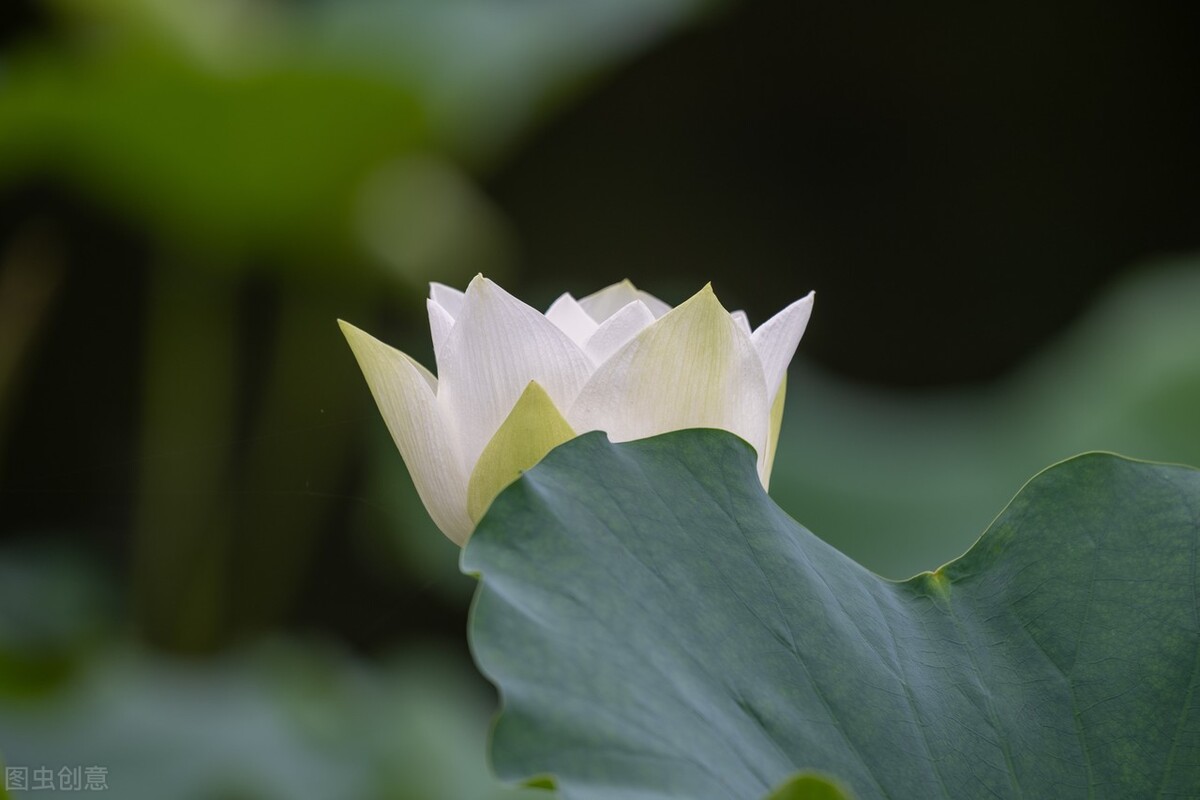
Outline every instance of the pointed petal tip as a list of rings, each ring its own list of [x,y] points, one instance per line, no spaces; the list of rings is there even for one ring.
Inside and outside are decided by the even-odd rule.
[[[686,301],[675,308],[681,308],[694,302],[697,302],[706,306],[714,306],[725,312],[724,307],[717,296],[711,282],[707,282],[700,290]]]
[[[461,291],[447,284],[437,281],[432,281],[429,283],[430,291],[430,297],[433,298],[436,290],[443,290],[454,293],[461,293]]]
[[[768,387],[775,387],[782,380],[807,327],[811,314],[815,294],[811,291],[808,295],[793,302],[773,316],[752,333],[752,342],[759,353]]]
[[[790,303],[776,315],[795,309],[803,307],[810,309],[810,314],[815,301],[815,291],[810,291],[808,294]]]
[[[531,468],[556,446],[574,437],[575,433],[547,393],[536,380],[531,380],[504,420],[486,445],[469,476],[467,492],[468,515],[474,522],[480,520],[498,494],[525,471]]]
[[[815,303],[815,291],[810,291],[807,295],[793,302],[789,307],[804,307],[809,309],[809,314]]]
[[[460,290],[438,282],[430,282],[430,299],[440,305],[453,319],[461,312],[465,297],[465,293]]]
[[[346,341],[370,382],[370,372],[378,358],[390,358],[389,354],[393,354],[402,358],[420,371],[428,372],[425,368],[406,354],[386,343],[369,333],[343,320],[339,320],[339,326]]]
[[[714,303],[724,311],[727,311],[717,295],[715,290],[711,281],[708,281],[695,296],[703,298],[706,303]]]
[[[510,293],[494,281],[487,277],[482,273],[476,273],[463,293],[465,297],[475,295],[480,295],[491,296],[498,292],[507,295],[512,296]]]
[[[340,330],[347,342],[353,347],[356,341],[362,341],[365,339],[374,339],[372,336],[356,326],[342,319],[338,319],[337,323]]]

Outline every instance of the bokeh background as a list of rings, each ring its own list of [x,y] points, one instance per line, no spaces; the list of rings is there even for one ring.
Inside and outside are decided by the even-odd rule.
[[[543,796],[497,785],[486,771],[485,737],[496,696],[471,666],[464,630],[474,581],[457,573],[457,551],[429,523],[333,320],[346,317],[432,366],[423,302],[427,280],[460,285],[481,271],[543,309],[563,289],[581,295],[625,277],[675,303],[711,280],[726,306],[745,308],[755,324],[812,288],[819,300],[793,369],[772,495],[803,524],[883,576],[900,579],[961,554],[1030,475],[1059,459],[1094,448],[1200,466],[1200,9],[1184,2],[848,3],[747,0],[6,0],[0,8],[0,759],[16,767],[104,766],[112,797],[228,800],[314,797],[467,800]]]

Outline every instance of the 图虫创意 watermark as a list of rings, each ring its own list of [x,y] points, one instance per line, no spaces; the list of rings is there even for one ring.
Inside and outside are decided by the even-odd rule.
[[[94,765],[84,766],[80,765],[64,766],[57,769],[43,765],[32,768],[25,766],[5,766],[5,790],[10,792],[50,790],[69,791],[108,791],[108,767]]]

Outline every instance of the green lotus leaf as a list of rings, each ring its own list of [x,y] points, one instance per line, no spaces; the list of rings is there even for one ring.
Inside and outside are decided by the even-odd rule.
[[[463,568],[481,576],[469,634],[478,664],[503,693],[504,709],[494,730],[493,762],[504,779],[552,774],[565,800],[694,798],[704,800],[797,796],[796,772],[828,776],[855,798],[1087,798],[1196,797],[1200,786],[1200,713],[1196,701],[1200,657],[1197,552],[1200,541],[1200,471],[1134,461],[1103,453],[1079,456],[1042,472],[1023,489],[967,554],[937,570],[900,582],[885,581],[828,546],[785,514],[761,489],[751,448],[726,432],[692,429],[616,446],[594,433],[562,445],[497,498],[464,551]]]

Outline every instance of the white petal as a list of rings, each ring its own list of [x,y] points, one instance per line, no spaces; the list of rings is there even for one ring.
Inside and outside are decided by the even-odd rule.
[[[706,288],[647,328],[599,367],[570,409],[567,419],[575,431],[604,430],[614,442],[636,439],[683,428],[714,427],[731,431],[756,447],[762,476],[767,452],[770,408],[760,360],[749,338],[717,300],[710,287]]]
[[[747,335],[751,335],[751,328],[747,314],[742,310],[734,310],[731,314],[732,319],[742,328]]]
[[[347,323],[338,322],[352,349],[389,430],[408,468],[419,495],[434,521],[447,537],[461,545],[474,527],[467,512],[467,475],[457,454],[452,434],[439,414],[435,393],[436,379],[424,368],[406,355]]]
[[[807,296],[794,302],[755,330],[752,336],[752,341],[761,358],[767,386],[776,387],[780,384],[808,323],[812,310],[815,294],[811,291]]]
[[[639,289],[637,293],[639,299],[650,311],[656,319],[660,318],[673,309],[669,304],[649,293]]]
[[[630,281],[625,280],[606,287],[583,298],[579,303],[585,312],[597,323],[601,323],[614,314],[629,303],[637,300],[637,290]]]
[[[465,296],[463,292],[443,284],[431,281],[430,288],[430,298],[444,308],[453,319],[457,318],[461,312]]]
[[[439,365],[442,360],[442,349],[449,334],[454,325],[454,319],[437,300],[429,299],[427,303],[432,342],[436,361]]]
[[[655,322],[655,317],[642,301],[638,300],[629,304],[605,321],[586,342],[584,349],[594,364],[601,364],[644,329]]]
[[[624,280],[593,293],[579,301],[580,306],[598,323],[602,323],[630,303],[638,300],[642,301],[657,319],[670,311],[670,306],[652,295],[636,288],[629,280]]]
[[[565,293],[557,298],[547,311],[545,316],[572,339],[581,348],[597,329],[598,325],[582,308],[572,295]]]
[[[458,430],[460,447],[468,472],[531,380],[538,382],[559,409],[569,408],[592,370],[590,360],[570,338],[540,313],[481,276],[477,276],[467,290],[463,309],[445,343],[440,367],[438,400]]]

